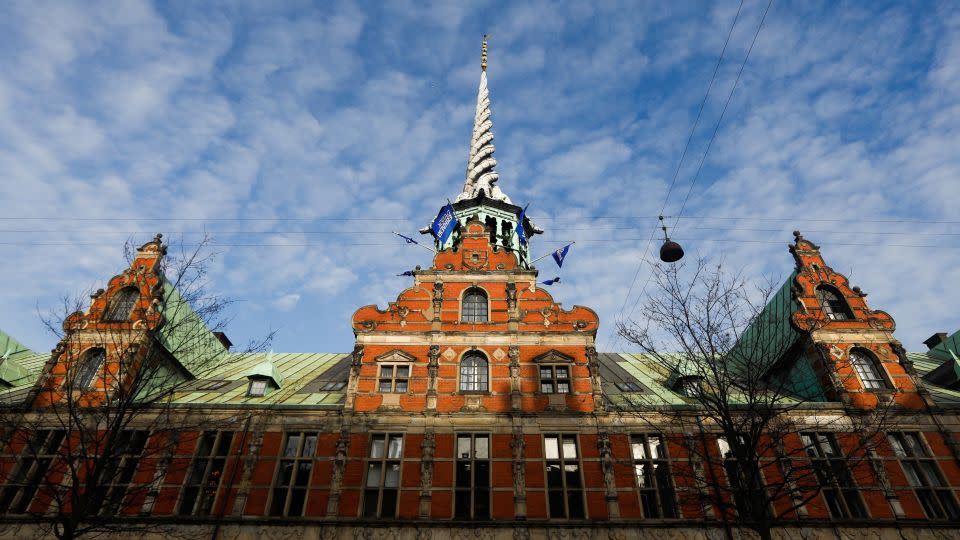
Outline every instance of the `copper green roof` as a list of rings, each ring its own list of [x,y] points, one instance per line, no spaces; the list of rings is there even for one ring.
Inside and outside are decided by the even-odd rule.
[[[10,335],[0,330],[0,383],[7,388],[17,388],[29,386],[35,381],[44,364],[50,357],[50,353],[46,352],[42,353],[31,350],[20,343]]]

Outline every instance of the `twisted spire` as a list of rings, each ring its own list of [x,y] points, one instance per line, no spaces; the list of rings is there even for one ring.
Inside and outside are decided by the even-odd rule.
[[[505,202],[511,203],[510,199],[502,192],[496,184],[499,178],[498,174],[495,170],[496,160],[493,155],[494,151],[490,104],[486,73],[487,63],[487,36],[485,35],[482,45],[481,66],[481,73],[474,124],[463,192],[456,199],[457,201],[475,198],[482,189],[487,197]]]

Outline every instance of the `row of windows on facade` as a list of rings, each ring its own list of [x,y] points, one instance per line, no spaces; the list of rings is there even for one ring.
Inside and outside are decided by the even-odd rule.
[[[851,320],[855,318],[850,307],[838,290],[828,285],[821,285],[816,288],[816,295],[821,307],[829,320],[836,321]],[[465,322],[488,322],[488,295],[480,288],[470,288],[464,294],[461,307],[461,319]]]
[[[854,320],[853,312],[838,290],[827,285],[820,285],[816,290],[816,295],[825,313],[830,320]],[[470,288],[463,294],[461,309],[461,319],[466,322],[485,322],[489,320],[488,295],[480,288]],[[128,320],[140,295],[137,287],[125,287],[115,294],[102,319],[106,321],[119,321]]]
[[[491,518],[491,451],[489,433],[456,433],[452,519],[483,520]],[[649,519],[672,519],[681,517],[664,436],[657,434],[635,434],[630,436],[630,457],[643,517]],[[960,519],[960,509],[936,462],[919,432],[890,432],[888,441],[928,519]],[[578,435],[558,433],[542,435],[544,471],[549,517],[563,519],[586,519]],[[836,439],[832,433],[802,433],[801,437],[830,515],[838,519],[864,519],[870,517]],[[234,432],[207,431],[201,435],[180,494],[176,512],[181,515],[210,516],[221,493],[221,480],[234,443]],[[367,518],[397,518],[405,436],[398,433],[372,434],[367,455],[360,515]],[[274,516],[303,516],[317,452],[318,434],[307,432],[287,433],[274,477],[267,514]],[[26,514],[65,437],[62,430],[38,430],[19,459],[13,474],[0,492],[0,513]],[[118,459],[112,460],[103,475],[110,480],[100,508],[106,516],[118,512],[138,465],[149,435],[146,431],[131,431],[123,433]],[[728,480],[733,482],[740,476],[726,440],[717,438],[718,449],[723,457]]]
[[[489,388],[488,360],[480,353],[472,352],[467,354],[461,362],[459,387],[461,392],[486,392]],[[872,390],[890,388],[890,383],[882,373],[876,360],[867,352],[855,349],[850,352],[850,362],[865,389]],[[571,393],[570,366],[544,365],[539,367],[540,392],[545,394],[554,393]],[[382,393],[406,393],[409,389],[410,365],[380,365],[378,390]],[[98,347],[86,351],[75,377],[75,388],[87,388],[91,386],[105,359],[105,350]],[[251,381],[248,390],[248,396],[258,397],[265,395],[267,388],[267,380],[256,379]],[[319,390],[334,391],[341,390],[346,384],[341,381],[327,381]],[[231,381],[213,381],[198,388],[200,390],[214,390],[226,385]],[[616,383],[620,391],[639,391],[643,389],[637,384]]]
[[[459,388],[461,392],[487,392],[489,388],[489,366],[487,358],[480,353],[470,352],[461,360],[460,369]],[[379,366],[378,390],[382,393],[406,393],[409,389],[409,382],[411,371],[411,366],[407,364],[385,364]],[[541,393],[571,393],[570,366],[543,365],[539,367],[540,389]]]

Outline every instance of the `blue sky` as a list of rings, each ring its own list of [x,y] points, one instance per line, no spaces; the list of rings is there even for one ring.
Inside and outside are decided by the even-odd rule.
[[[480,37],[491,33],[489,80],[501,187],[548,231],[534,241],[535,254],[577,240],[553,293],[566,307],[582,303],[600,312],[602,350],[628,348],[608,336],[619,313],[631,311],[651,269],[641,260],[739,2],[373,2],[369,3],[17,2],[0,3],[0,275],[3,285],[0,327],[38,350],[53,347],[35,312],[55,306],[60,296],[99,288],[123,267],[122,244],[129,236],[142,243],[158,232],[191,243],[205,230],[219,242],[211,289],[238,300],[228,334],[238,344],[276,328],[276,351],[349,351],[352,346],[350,314],[364,304],[385,305],[410,282],[394,275],[430,260],[428,253],[390,236],[389,230],[416,232],[462,185],[478,79]],[[793,262],[786,248],[794,228],[820,244],[828,263],[869,294],[870,307],[889,311],[898,322],[897,336],[912,351],[934,331],[958,329],[955,283],[960,282],[960,151],[960,12],[954,3],[774,2],[695,185],[692,179],[765,7],[766,1],[745,1],[700,122],[664,212],[675,216],[690,193],[674,235],[690,255],[713,257],[756,277],[789,275]],[[544,260],[542,276],[557,276],[556,266]]]

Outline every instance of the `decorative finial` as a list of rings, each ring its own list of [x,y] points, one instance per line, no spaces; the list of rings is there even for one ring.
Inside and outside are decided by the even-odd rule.
[[[487,46],[488,34],[484,34],[482,45],[482,52],[481,67],[482,71],[486,71],[487,65]]]

